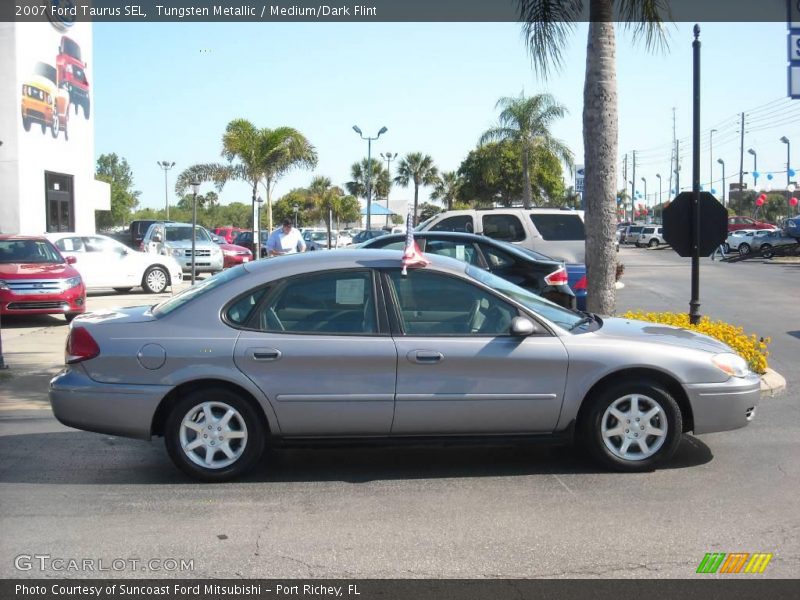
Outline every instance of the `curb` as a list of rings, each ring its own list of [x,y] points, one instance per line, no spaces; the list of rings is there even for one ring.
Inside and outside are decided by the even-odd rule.
[[[767,371],[761,377],[761,396],[775,396],[786,390],[787,387],[785,378],[771,368],[767,368]]]

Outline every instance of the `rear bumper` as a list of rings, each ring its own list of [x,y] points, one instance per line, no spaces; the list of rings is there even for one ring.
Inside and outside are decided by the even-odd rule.
[[[171,389],[169,386],[147,385],[107,384],[97,382],[88,377],[81,366],[67,368],[52,379],[50,385],[49,397],[54,415],[62,424],[78,429],[120,436],[149,440],[151,436],[151,427],[156,410],[160,402]]]
[[[692,408],[694,423],[694,433],[698,434],[725,431],[744,427],[754,418],[760,397],[760,376],[751,373],[748,377],[741,378],[731,377],[727,382],[708,384],[688,384],[684,386]]]

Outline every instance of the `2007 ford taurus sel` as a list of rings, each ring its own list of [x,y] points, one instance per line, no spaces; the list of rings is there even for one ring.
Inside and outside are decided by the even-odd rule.
[[[576,437],[605,466],[622,471],[646,471],[673,455],[683,432],[707,433],[744,427],[753,416],[759,397],[759,379],[729,347],[708,337],[674,327],[573,313],[484,271],[446,257],[430,256],[431,265],[401,274],[399,251],[344,250],[335,252],[301,254],[245,264],[211,278],[155,306],[88,314],[73,321],[68,339],[65,369],[51,381],[50,397],[54,413],[63,424],[86,430],[145,439],[163,435],[173,463],[191,476],[210,481],[228,480],[250,469],[259,459],[266,442],[368,438],[378,441],[425,440],[437,437]]]

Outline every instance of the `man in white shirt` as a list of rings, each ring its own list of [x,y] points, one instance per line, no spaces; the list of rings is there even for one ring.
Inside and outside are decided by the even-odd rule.
[[[300,252],[305,252],[306,248],[305,243],[300,233],[297,229],[293,228],[292,223],[289,219],[285,219],[282,223],[282,227],[272,232],[267,241],[268,256],[275,256]]]

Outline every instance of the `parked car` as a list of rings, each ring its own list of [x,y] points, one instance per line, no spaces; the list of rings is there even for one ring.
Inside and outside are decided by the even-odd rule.
[[[85,119],[90,118],[90,107],[89,84],[86,74],[87,65],[82,59],[80,46],[73,40],[67,36],[62,36],[56,59],[58,86],[68,93],[69,101],[75,108],[75,114],[78,114],[78,106],[82,106]]]
[[[74,257],[64,258],[49,240],[41,236],[27,236],[0,234],[0,315],[5,316],[44,314],[63,314],[68,322],[85,311],[86,289],[79,273],[73,266],[77,261]]]
[[[204,227],[202,227],[210,239],[219,247],[223,254],[223,268],[229,268],[236,265],[253,260],[253,254],[251,250],[245,247],[226,242],[225,238],[217,234],[211,232]]]
[[[582,211],[551,209],[496,208],[487,210],[461,210],[445,211],[434,216],[420,224],[415,230],[422,231],[451,231],[482,234],[488,237],[522,246],[568,263],[584,263],[585,241],[585,232]]]
[[[730,216],[728,219],[728,232],[744,229],[760,230],[761,229],[777,229],[777,227],[770,223],[743,216]]]
[[[77,258],[76,267],[82,278],[87,289],[110,288],[123,293],[129,292],[135,287],[141,287],[148,293],[160,293],[183,278],[180,264],[172,256],[156,255],[133,250],[113,239],[100,234],[84,235],[63,232],[46,234],[47,238],[56,246],[63,256]]]
[[[637,247],[642,247],[646,246],[651,247],[656,247],[661,244],[667,244],[663,236],[663,226],[647,225],[642,227],[638,238],[635,243]]]
[[[235,236],[233,244],[248,249],[251,253],[254,253],[253,235],[253,231],[242,231]],[[260,257],[263,258],[267,256],[266,246],[270,233],[269,231],[264,230],[260,231],[259,248]]]
[[[44,62],[37,62],[34,68],[33,75],[27,78],[22,85],[21,114],[23,127],[26,132],[30,130],[33,123],[40,124],[43,135],[50,126],[52,138],[57,138],[60,132],[64,132],[65,140],[68,140],[69,93],[57,87],[56,68]]]
[[[791,236],[796,238],[800,238],[800,216],[796,216],[788,219],[784,223],[784,231]]]
[[[751,248],[752,253],[759,253],[766,258],[771,258],[775,253],[775,248],[780,247],[796,246],[800,241],[796,238],[780,230],[766,232],[764,235],[758,235],[754,236]]]
[[[173,256],[180,264],[183,272],[192,272],[192,224],[169,222],[156,222],[149,227],[142,242],[145,251],[149,253]],[[224,264],[224,256],[219,246],[213,242],[205,228],[198,226],[195,231],[195,273],[216,273],[223,270]]]
[[[752,230],[732,240],[737,244],[737,250],[740,255],[747,255],[756,247],[760,246],[760,238],[772,232],[773,230],[762,229],[760,230]]]
[[[307,229],[303,234],[303,239],[306,246],[306,251],[327,250],[328,248],[328,235],[326,230]],[[331,248],[337,248],[337,235],[334,230],[331,237]]]
[[[465,233],[428,231],[414,233],[415,240],[423,253],[446,256],[460,260],[492,273],[563,307],[585,309],[586,289],[582,288],[582,302],[578,302],[570,283],[577,283],[585,274],[585,265],[577,265],[571,280],[569,272],[563,263],[530,250],[482,236]],[[391,234],[370,240],[360,245],[359,249],[378,249],[403,250],[406,239],[406,234]]]
[[[626,228],[621,240],[623,244],[635,244],[638,240],[643,228],[643,225],[630,225],[626,227]]]
[[[684,432],[708,433],[745,427],[754,417],[760,394],[760,379],[727,345],[702,334],[665,325],[574,313],[472,265],[430,253],[431,265],[400,274],[401,252],[358,250],[298,254],[245,264],[208,279],[155,306],[132,307],[75,319],[67,339],[66,368],[51,381],[49,394],[54,415],[64,425],[101,433],[145,439],[164,435],[168,454],[179,469],[200,480],[225,481],[243,474],[259,461],[266,444],[356,439],[397,444],[401,441],[502,439],[579,440],[605,467],[622,471],[648,471],[672,457]]]
[[[223,227],[218,227],[214,229],[214,234],[224,239],[226,243],[231,244],[235,244],[234,240],[238,234],[246,230],[242,228],[229,226]]]
[[[726,253],[733,251],[738,251],[739,245],[744,242],[748,242],[750,237],[751,238],[756,230],[750,229],[739,229],[741,230],[730,231],[723,246]]]
[[[369,240],[389,234],[389,232],[385,230],[377,229],[371,230],[364,230],[360,231],[353,236],[351,242],[353,245],[360,244]]]

